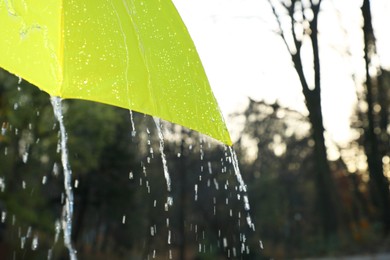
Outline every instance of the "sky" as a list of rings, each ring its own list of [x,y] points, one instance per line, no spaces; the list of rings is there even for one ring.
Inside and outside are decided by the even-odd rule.
[[[299,81],[286,48],[279,35],[275,32],[276,24],[267,0],[173,0],[187,27],[193,39],[204,66],[214,93],[227,122],[229,130],[233,133],[236,127],[228,118],[229,114],[244,108],[248,97],[258,100],[273,102],[277,100],[284,105],[307,114]],[[356,84],[350,75],[355,74],[358,80],[363,80],[362,47],[361,20],[360,9],[361,1],[351,0],[324,0],[322,4],[322,11],[320,19],[320,51],[322,66],[322,102],[325,126],[331,139],[341,144],[346,143],[350,137],[349,120],[353,107],[356,102]],[[390,41],[386,24],[390,24],[390,1],[384,0],[372,0],[373,20],[378,40],[378,51],[380,55],[378,61],[383,66],[390,68],[390,54],[386,46],[390,46]]]

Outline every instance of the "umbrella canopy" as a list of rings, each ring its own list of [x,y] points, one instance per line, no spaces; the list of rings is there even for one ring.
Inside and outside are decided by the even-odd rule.
[[[177,123],[212,137],[228,145],[232,144],[224,121],[191,38],[171,0],[65,0],[35,1],[31,0],[13,1],[0,1],[0,67],[5,69],[23,78],[53,96],[64,98],[84,99],[108,104],[144,113]]]

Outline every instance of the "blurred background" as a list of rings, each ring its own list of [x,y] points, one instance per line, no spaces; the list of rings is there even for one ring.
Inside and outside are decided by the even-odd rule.
[[[277,259],[376,254],[390,252],[390,201],[389,188],[390,166],[390,73],[389,36],[385,29],[389,23],[389,3],[384,0],[344,1],[220,0],[176,1],[176,5],[193,37],[234,140],[242,175],[247,185],[250,207],[249,214],[255,226],[254,230],[247,223],[248,213],[244,206],[243,193],[236,178],[229,149],[205,137],[176,125],[164,123],[165,150],[172,182],[172,192],[167,192],[155,123],[149,116],[134,113],[135,135],[130,120],[129,111],[92,102],[72,100],[64,101],[65,121],[68,133],[75,199],[75,211],[72,237],[80,259]],[[0,74],[0,259],[67,259],[68,255],[63,243],[60,221],[64,199],[62,168],[60,159],[58,126],[47,94],[1,69]],[[166,208],[167,195],[173,197],[173,207]]]

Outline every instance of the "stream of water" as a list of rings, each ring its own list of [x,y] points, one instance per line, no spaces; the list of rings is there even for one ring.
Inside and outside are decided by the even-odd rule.
[[[256,230],[253,222],[249,213],[250,209],[249,199],[247,193],[247,187],[243,179],[239,168],[238,159],[236,154],[233,148],[230,145],[229,150],[230,151],[232,158],[232,162],[237,180],[239,184],[239,191],[243,193],[243,195],[244,207],[247,213],[247,218],[246,216],[247,223],[252,230]]]
[[[160,119],[154,117],[154,119],[156,126],[158,134],[160,147],[159,145],[159,147],[163,164],[164,176],[166,180],[167,190],[169,194],[171,191],[171,180],[167,164],[166,156],[164,150],[164,138]],[[167,201],[170,206],[172,203],[172,197],[171,199],[169,196]]]
[[[73,246],[71,239],[72,233],[72,224],[73,216],[74,200],[74,196],[72,186],[72,171],[70,165],[68,156],[67,141],[67,135],[63,119],[63,116],[61,98],[57,97],[51,97],[51,101],[53,108],[55,117],[59,123],[60,129],[60,136],[61,158],[63,168],[64,178],[65,200],[65,204],[63,209],[62,220],[62,227],[64,235],[64,243],[67,248],[69,252],[69,256],[71,260],[77,260],[76,251]]]

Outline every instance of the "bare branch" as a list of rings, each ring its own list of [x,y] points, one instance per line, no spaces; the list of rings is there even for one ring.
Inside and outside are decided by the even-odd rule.
[[[277,22],[279,30],[280,33],[279,33],[281,37],[284,42],[287,49],[290,54],[293,54],[292,50],[291,50],[289,45],[284,34],[284,33],[281,22],[280,17],[278,14],[274,5],[272,2],[272,0],[268,0],[269,4],[271,7],[273,13]],[[285,3],[282,3],[282,4],[288,11],[288,8]]]
[[[294,43],[294,45],[296,49],[296,53],[299,55],[302,44],[302,41],[298,39],[296,33],[295,28],[295,24],[296,20],[294,18],[294,13],[296,2],[297,1],[293,1],[290,10],[289,15],[291,19],[291,30]]]

